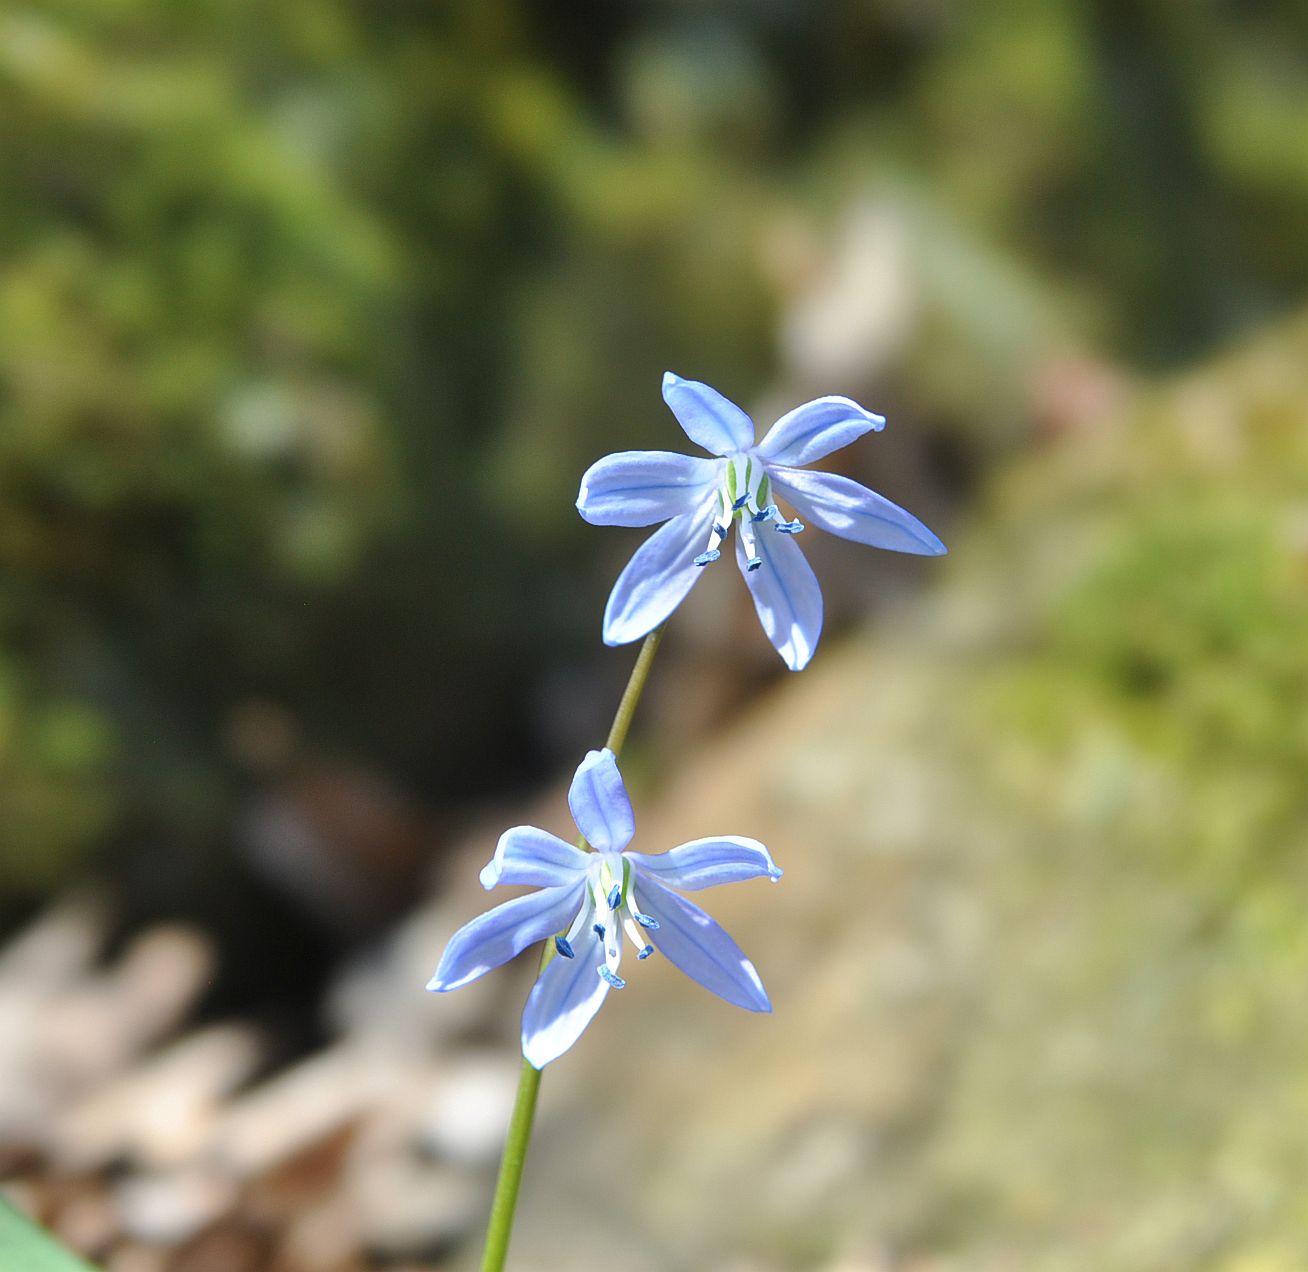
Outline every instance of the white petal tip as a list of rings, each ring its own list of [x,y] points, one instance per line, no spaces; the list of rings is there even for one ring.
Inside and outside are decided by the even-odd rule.
[[[543,1055],[524,1042],[522,1050],[524,1058],[533,1069],[540,1071],[552,1060],[558,1057],[551,1055]]]
[[[583,520],[592,525],[604,524],[604,519],[596,516],[591,507],[590,498],[590,488],[584,478],[575,503],[576,510]]]
[[[605,627],[602,633],[602,642],[609,647],[619,647],[643,638],[648,632],[631,633],[620,627]]]
[[[662,381],[662,387],[665,392],[670,388],[682,382],[682,378],[669,370],[664,373]]]
[[[489,891],[498,884],[501,874],[501,870],[498,861],[492,860],[479,872],[479,880],[484,889]]]
[[[868,418],[873,432],[880,432],[884,430],[887,422],[885,417],[868,412]]]
[[[437,977],[433,976],[426,985],[425,989],[429,992],[443,992],[445,986]]]

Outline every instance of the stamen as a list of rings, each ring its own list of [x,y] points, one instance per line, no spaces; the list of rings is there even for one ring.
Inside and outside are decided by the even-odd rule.
[[[735,499],[732,505],[732,511],[738,511],[746,506],[750,499],[749,492]]]
[[[757,556],[754,527],[751,521],[742,520],[739,530],[739,546],[749,561]]]
[[[646,929],[654,930],[658,930],[660,926],[659,921],[647,914],[637,912],[633,912],[633,916],[636,922]]]
[[[767,505],[752,515],[751,520],[756,523],[764,522],[770,520],[780,520],[780,512],[778,506],[774,503]]]
[[[606,935],[606,930],[604,925],[600,923],[595,923],[592,930],[602,941]]]
[[[639,951],[637,956],[639,960],[645,960],[655,952],[653,945],[646,945],[643,949]]]
[[[631,942],[633,946],[639,950],[647,943],[644,934],[629,917],[623,920],[623,927],[628,938]]]
[[[715,523],[712,528],[712,533],[720,540],[725,539],[729,532],[730,527],[729,522],[727,525]]]
[[[611,971],[607,965],[600,965],[597,969],[598,975],[612,987],[616,989],[622,989],[626,987],[626,981]]]
[[[618,910],[622,903],[622,893],[620,885],[615,884],[608,895],[607,902],[610,911],[614,911]]]
[[[796,519],[790,522],[779,522],[773,527],[776,532],[793,535],[803,532],[805,528],[804,523]]]
[[[721,554],[719,550],[713,549],[696,556],[693,561],[693,564],[700,567],[706,566],[720,559]]]
[[[567,938],[561,935],[556,935],[554,938],[555,947],[559,955],[570,959],[575,958],[575,952],[571,944]]]
[[[570,950],[572,947],[572,943],[580,938],[587,925],[586,921],[590,913],[588,905],[583,905],[577,914],[573,922],[564,936],[564,940],[568,943]]]
[[[746,568],[748,572],[753,572],[759,569],[763,563],[762,558],[758,557],[750,557],[746,563]]]

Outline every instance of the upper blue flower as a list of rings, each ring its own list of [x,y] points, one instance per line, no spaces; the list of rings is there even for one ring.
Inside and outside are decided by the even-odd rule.
[[[702,567],[716,560],[733,522],[737,525],[736,558],[767,636],[791,670],[801,670],[810,661],[822,630],[823,606],[819,584],[793,537],[805,528],[800,519],[786,520],[775,501],[778,497],[814,524],[836,535],[872,546],[921,555],[942,555],[947,548],[924,524],[900,507],[848,478],[802,469],[886,422],[845,397],[829,396],[810,401],[782,416],[756,445],[754,425],[745,412],[709,386],[667,372],[662,395],[688,437],[717,458],[707,459],[660,451],[626,451],[600,459],[583,476],[576,507],[590,524],[635,527],[666,521],[636,552],[614,585],[604,615],[603,640],[614,646],[641,638],[664,621],[693,587]]]
[[[657,949],[684,972],[731,1004],[762,1013],[772,1009],[754,965],[713,918],[670,888],[692,890],[762,876],[775,881],[782,876],[762,843],[734,836],[700,839],[654,856],[624,851],[634,835],[634,816],[613,752],[590,751],[576,772],[568,797],[575,825],[594,852],[586,852],[538,828],[523,825],[504,832],[480,879],[488,890],[499,884],[531,886],[540,890],[509,900],[466,924],[451,939],[427,988],[436,992],[457,989],[552,935],[557,956],[545,967],[528,998],[522,1024],[522,1053],[538,1069],[570,1048],[595,1015],[610,989],[626,987],[619,973],[625,931],[643,960]]]

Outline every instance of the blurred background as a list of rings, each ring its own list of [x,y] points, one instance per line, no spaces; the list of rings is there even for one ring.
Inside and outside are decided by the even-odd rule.
[[[0,1159],[6,1194],[109,1272],[345,1272],[469,1267],[475,1257],[516,1070],[514,1034],[528,967],[435,1000],[421,990],[450,932],[485,903],[474,876],[502,827],[525,819],[567,833],[563,786],[581,752],[601,741],[635,653],[600,645],[602,602],[641,533],[586,527],[572,508],[581,471],[612,449],[683,447],[658,391],[664,369],[713,383],[761,421],[819,393],[849,394],[891,421],[833,463],[914,511],[952,547],[945,561],[905,559],[806,534],[829,608],[822,650],[802,677],[783,672],[732,569],[704,581],[673,622],[627,757],[646,852],[718,829],[765,838],[788,873],[782,887],[708,899],[762,970],[777,1016],[735,1014],[651,961],[572,1055],[549,1071],[514,1260],[518,1267],[781,1270],[1215,1269],[1292,1272],[1308,1267],[1308,925],[1308,10],[1298,3],[886,0],[454,0],[443,3],[12,2],[0,14]]]

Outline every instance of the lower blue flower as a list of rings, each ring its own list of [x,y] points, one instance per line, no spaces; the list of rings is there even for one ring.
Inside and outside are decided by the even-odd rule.
[[[612,751],[590,751],[575,775],[568,797],[577,827],[594,852],[586,852],[536,827],[521,826],[505,832],[480,879],[488,890],[500,884],[533,886],[540,890],[505,902],[466,924],[451,939],[427,988],[438,992],[459,988],[541,941],[554,937],[554,954],[529,995],[523,1019],[522,1046],[526,1060],[539,1069],[569,1049],[594,1017],[610,990],[626,988],[619,973],[626,936],[642,960],[657,950],[685,973],[728,1002],[751,1011],[769,1012],[771,1005],[755,967],[725,931],[703,910],[671,889],[692,890],[758,877],[776,881],[782,876],[762,843],[735,835],[697,840],[655,856],[625,851],[635,832],[631,806]]]

